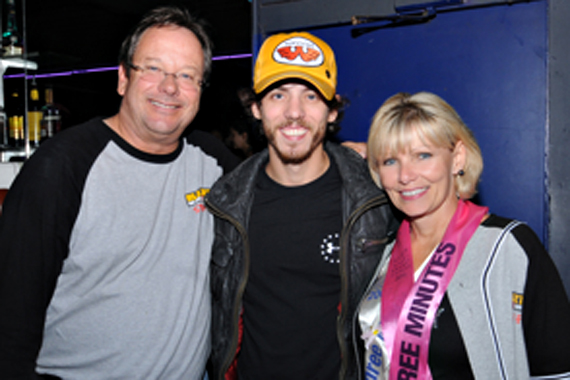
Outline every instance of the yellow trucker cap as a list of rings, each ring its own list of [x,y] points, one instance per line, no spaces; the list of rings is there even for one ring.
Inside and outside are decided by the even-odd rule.
[[[337,68],[333,51],[324,41],[306,32],[296,32],[292,33],[282,33],[273,35],[266,39],[260,48],[254,69],[253,86],[255,93],[259,94],[273,84],[284,79],[294,78],[305,80],[315,86],[327,100],[332,100],[336,92],[337,76]]]

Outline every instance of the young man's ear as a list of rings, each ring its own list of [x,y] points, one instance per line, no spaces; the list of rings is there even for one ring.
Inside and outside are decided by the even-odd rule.
[[[338,114],[338,110],[335,109],[335,110],[330,111],[327,121],[330,123],[332,123],[337,120]],[[342,100],[340,95],[336,93],[335,97],[338,102],[341,102]]]
[[[335,122],[338,116],[338,111],[336,110],[331,110],[329,113],[327,120],[329,124]]]
[[[251,106],[251,111],[254,118],[258,120],[261,120],[261,112],[259,106],[257,102],[253,102]]]

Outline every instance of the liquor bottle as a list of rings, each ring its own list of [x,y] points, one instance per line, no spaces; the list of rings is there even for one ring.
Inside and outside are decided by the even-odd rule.
[[[3,107],[0,106],[0,148],[6,148],[8,145],[8,128],[7,117]]]
[[[39,96],[39,92],[38,87],[34,78],[31,85],[28,107],[27,120],[29,141],[31,147],[38,147],[40,143],[41,135],[41,123],[43,114]]]
[[[15,148],[20,148],[24,147],[25,143],[24,117],[24,113],[22,105],[22,101],[17,90],[15,90],[11,95],[8,109],[9,113],[8,123],[9,125],[9,130],[8,143],[10,147]]]
[[[59,109],[54,105],[53,90],[49,85],[45,90],[45,104],[42,108],[41,136],[41,140],[42,142],[49,138],[53,137],[53,135],[61,130],[62,122],[61,114]]]
[[[4,51],[3,55],[6,57],[13,56],[18,56],[22,55],[23,51],[23,43],[22,38],[18,30],[16,13],[16,9],[15,0],[6,0],[6,11],[7,15],[6,22],[6,27],[2,35],[2,46]]]

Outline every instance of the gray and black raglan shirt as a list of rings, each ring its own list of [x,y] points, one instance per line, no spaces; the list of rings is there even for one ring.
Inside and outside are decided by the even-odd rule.
[[[37,373],[75,379],[200,379],[209,351],[210,301],[208,268],[213,237],[213,218],[204,207],[203,198],[215,181],[233,165],[231,156],[218,160],[208,153],[217,150],[198,146],[195,141],[208,141],[207,137],[194,134],[183,140],[176,151],[167,155],[151,155],[137,150],[125,142],[99,118],[63,132],[40,148],[25,165],[9,194],[0,227],[0,308],[0,341],[1,371],[20,371],[33,365]],[[38,350],[37,362],[31,362]]]

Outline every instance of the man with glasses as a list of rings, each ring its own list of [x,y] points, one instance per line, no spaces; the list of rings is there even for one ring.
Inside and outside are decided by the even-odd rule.
[[[211,44],[200,23],[180,8],[166,7],[149,12],[122,44],[117,92],[123,97],[119,112],[108,119],[95,119],[62,132],[42,145],[26,164],[8,193],[0,222],[0,377],[10,379],[58,378],[75,379],[201,379],[209,352],[210,304],[208,268],[213,237],[213,220],[204,207],[203,198],[216,179],[236,164],[236,159],[213,137],[195,132],[183,139],[182,134],[198,112],[202,87],[211,67]]]

